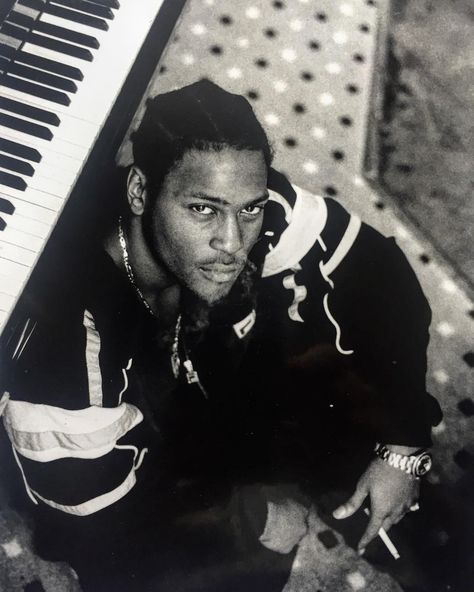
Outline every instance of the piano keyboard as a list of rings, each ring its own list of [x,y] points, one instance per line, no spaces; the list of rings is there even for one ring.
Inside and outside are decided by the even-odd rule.
[[[0,29],[0,333],[5,325],[56,222],[121,89],[163,0],[86,0],[17,0]]]

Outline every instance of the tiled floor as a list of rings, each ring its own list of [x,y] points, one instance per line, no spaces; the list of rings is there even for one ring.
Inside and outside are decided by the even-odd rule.
[[[150,89],[150,93],[163,92],[206,76],[231,91],[247,95],[269,133],[276,151],[275,166],[287,173],[293,182],[316,193],[334,196],[386,235],[394,235],[414,266],[433,308],[432,341],[430,348],[429,386],[445,408],[445,420],[436,430],[436,464],[426,492],[425,510],[392,531],[403,558],[396,563],[380,544],[367,559],[359,558],[334,529],[336,525],[313,514],[312,531],[300,548],[286,592],[321,591],[338,592],[365,590],[376,592],[400,590],[399,583],[412,592],[469,591],[465,563],[457,556],[466,553],[467,537],[462,530],[469,519],[465,496],[472,486],[473,454],[469,439],[474,413],[472,394],[474,305],[458,286],[450,269],[439,259],[433,249],[386,196],[379,193],[363,178],[363,165],[380,18],[386,12],[385,0],[190,0]],[[15,537],[5,534],[0,545],[0,564],[14,564]],[[60,590],[42,579],[45,591]],[[21,590],[19,580],[9,590]],[[128,157],[126,147],[122,154],[122,162]]]

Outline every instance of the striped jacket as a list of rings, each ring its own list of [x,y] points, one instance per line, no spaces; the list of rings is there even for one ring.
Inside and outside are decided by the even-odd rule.
[[[261,399],[261,418],[275,402],[279,389],[285,402],[275,410],[297,408],[296,419],[310,426],[335,409],[383,442],[425,446],[430,444],[430,428],[440,420],[439,406],[425,390],[426,355],[430,309],[411,268],[393,239],[387,239],[349,213],[338,203],[290,186],[282,177],[275,174],[261,237],[253,257],[263,265],[256,306],[224,326],[224,336],[216,340],[238,356],[239,391]],[[31,501],[68,515],[86,517],[108,508],[121,508],[128,493],[136,488],[137,476],[142,487],[159,469],[161,458],[154,448],[163,436],[159,415],[169,399],[150,405],[140,393],[140,362],[136,361],[152,322],[106,254],[98,256],[93,269],[77,276],[56,301],[28,318],[6,349],[14,364],[7,377],[0,409],[18,474]],[[210,398],[230,376],[226,360],[216,365],[217,356],[226,357],[226,348],[211,345],[196,345],[196,364]],[[163,364],[166,388],[173,384],[168,358]],[[181,391],[196,387],[180,380]],[[172,429],[179,431],[181,424],[171,422]],[[160,376],[151,388],[160,389]]]

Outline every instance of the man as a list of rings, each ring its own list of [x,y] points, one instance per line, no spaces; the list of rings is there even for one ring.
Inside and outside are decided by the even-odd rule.
[[[416,466],[428,461],[421,449],[430,445],[430,426],[438,421],[439,410],[423,386],[430,311],[411,269],[395,244],[349,215],[336,203],[296,190],[271,167],[272,153],[264,132],[247,101],[205,80],[150,100],[143,120],[133,138],[134,162],[128,173],[125,206],[98,250],[86,251],[82,267],[73,269],[67,285],[48,287],[45,302],[22,328],[10,351],[14,361],[3,400],[4,423],[26,491],[34,505],[38,546],[51,558],[70,560],[87,590],[175,589],[182,590],[283,589],[292,557],[273,553],[289,553],[305,531],[305,506],[293,503],[293,536],[287,541],[267,527],[285,498],[281,488],[263,490],[254,484],[300,484],[310,494],[314,484],[352,464],[351,446],[368,462],[350,500],[335,510],[335,518],[349,517],[369,497],[372,516],[358,546],[361,552],[382,526],[389,529],[419,498]],[[376,441],[389,447],[377,457],[368,456]]]

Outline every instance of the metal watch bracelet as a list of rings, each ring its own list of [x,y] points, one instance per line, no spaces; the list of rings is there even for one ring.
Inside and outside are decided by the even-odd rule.
[[[414,476],[418,478],[427,474],[432,465],[432,458],[430,453],[423,449],[412,455],[405,455],[391,451],[387,446],[379,443],[377,443],[374,449],[375,454],[383,461],[394,468],[402,471],[408,475]]]

